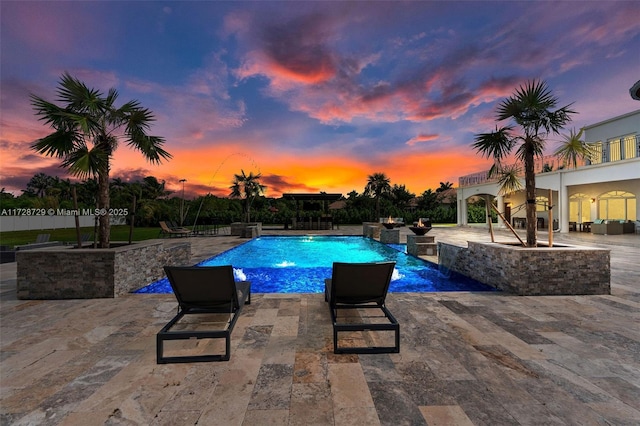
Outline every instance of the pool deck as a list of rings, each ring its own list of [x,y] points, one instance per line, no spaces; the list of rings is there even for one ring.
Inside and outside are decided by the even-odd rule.
[[[157,365],[155,358],[155,334],[177,311],[173,295],[129,295],[113,299],[40,301],[16,300],[15,263],[0,264],[0,425],[427,425],[639,425],[640,414],[640,236],[631,234],[610,236],[574,233],[555,236],[555,242],[611,248],[611,296],[514,296],[497,293],[395,293],[388,296],[388,306],[401,323],[401,350],[400,354],[360,355],[333,355],[330,314],[321,294],[254,294],[239,319],[233,332],[230,362]],[[194,263],[247,240],[229,236],[191,237]],[[490,241],[486,228],[433,228],[435,239],[466,245],[466,240]],[[362,227],[342,227],[333,231],[315,231],[320,234],[362,234]],[[313,233],[265,229],[263,234]],[[511,240],[507,233],[497,231],[498,241]],[[540,231],[540,241],[548,236]]]

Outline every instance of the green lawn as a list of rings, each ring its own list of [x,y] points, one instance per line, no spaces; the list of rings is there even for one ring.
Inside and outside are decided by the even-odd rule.
[[[57,241],[75,243],[77,238],[75,228],[69,228],[67,229],[35,230],[4,232],[0,232],[0,244],[10,246],[22,245],[35,242],[38,234],[50,234],[50,241]],[[160,227],[154,227],[144,228],[134,228],[133,237],[133,241],[139,241],[158,238],[160,233]],[[129,237],[129,227],[125,225],[111,226],[111,241],[128,241]],[[94,227],[83,227],[80,234],[90,234],[93,242]]]

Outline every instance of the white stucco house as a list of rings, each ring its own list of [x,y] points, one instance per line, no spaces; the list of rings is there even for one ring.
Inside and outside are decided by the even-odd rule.
[[[555,157],[545,157],[536,161],[536,177],[538,220],[538,228],[549,228],[549,205],[552,218],[551,229],[562,233],[572,231],[584,231],[598,233],[610,233],[635,232],[640,229],[640,136],[640,110],[637,110],[584,127],[583,139],[592,146],[595,154],[589,161],[583,162],[575,168],[563,164]],[[460,177],[457,192],[458,213],[457,222],[459,226],[467,225],[468,203],[480,197],[495,197],[493,202],[514,227],[524,227],[525,213],[525,199],[524,190],[503,196],[495,180],[487,179],[487,170],[470,175]],[[601,225],[616,223],[615,227],[608,230]],[[623,228],[617,223],[627,223]],[[504,226],[499,219],[498,226]],[[524,189],[524,177],[522,183]]]

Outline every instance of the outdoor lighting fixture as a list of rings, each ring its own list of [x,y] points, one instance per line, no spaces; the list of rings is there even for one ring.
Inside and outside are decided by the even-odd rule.
[[[180,226],[182,226],[184,221],[184,197],[185,185],[186,179],[181,179],[178,181],[182,183],[182,193],[180,209]]]
[[[596,199],[594,198],[592,198],[590,199],[591,203],[595,203]]]
[[[632,99],[636,100],[640,100],[640,80],[638,80],[629,90]]]

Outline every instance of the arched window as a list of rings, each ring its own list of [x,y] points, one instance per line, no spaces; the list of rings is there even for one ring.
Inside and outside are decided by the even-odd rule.
[[[631,193],[623,191],[610,191],[600,196],[598,200],[598,217],[602,219],[619,220],[636,220],[636,196]]]
[[[591,200],[586,194],[582,193],[577,193],[569,196],[569,221],[578,223],[582,223],[591,221]]]

